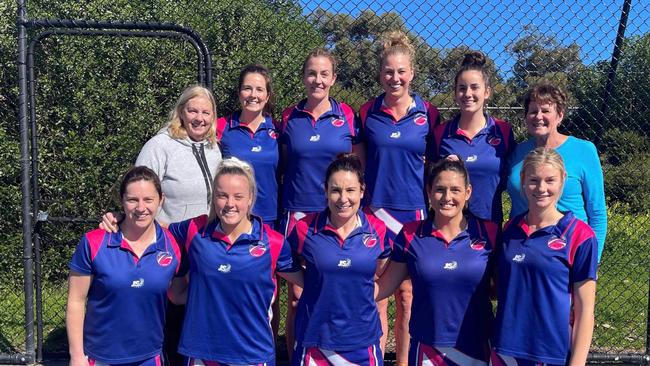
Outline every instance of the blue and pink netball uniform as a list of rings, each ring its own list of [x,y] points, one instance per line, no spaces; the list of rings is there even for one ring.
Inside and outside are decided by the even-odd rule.
[[[279,135],[270,116],[266,116],[256,131],[252,132],[247,125],[240,123],[238,112],[230,116],[219,118],[217,122],[217,132],[223,157],[226,158],[234,156],[251,164],[254,170],[257,187],[257,198],[252,211],[256,215],[261,217],[263,221],[272,227],[277,215],[278,185],[277,174],[279,158],[278,139]]]
[[[171,234],[156,223],[156,239],[138,258],[129,245],[123,238],[121,233],[108,233],[100,229],[86,233],[82,238],[74,253],[69,266],[70,270],[83,275],[92,276],[92,282],[88,291],[83,333],[84,351],[90,363],[148,365],[160,365],[163,339],[163,330],[167,300],[167,291],[173,277],[178,274],[180,263],[180,250]]]
[[[449,155],[456,155],[463,160],[468,171],[473,190],[469,203],[469,210],[479,218],[501,224],[503,219],[501,194],[504,190],[507,176],[507,158],[516,146],[511,127],[508,123],[488,116],[486,125],[474,138],[469,138],[459,127],[459,116],[435,128],[433,132],[433,137],[429,142],[427,157],[431,162],[444,158]]]
[[[329,209],[322,212],[308,215],[297,223],[288,239],[295,255],[305,263],[305,287],[298,305],[295,325],[296,343],[292,365],[311,365],[348,364],[380,366],[384,363],[378,341],[382,334],[380,322],[374,297],[375,284],[374,280],[378,260],[389,258],[391,248],[386,237],[386,229],[384,223],[359,211],[357,227],[343,240],[329,222]]]
[[[282,207],[285,213],[281,227],[287,235],[296,221],[307,213],[318,212],[322,211],[326,205],[326,200],[324,188],[324,180],[326,169],[339,153],[352,152],[352,145],[358,143],[358,129],[355,125],[354,112],[350,106],[330,98],[331,109],[323,114],[316,120],[309,111],[304,109],[306,99],[282,112],[282,122],[279,127],[280,133],[280,142],[286,146],[287,152],[282,191]]]
[[[270,323],[272,302],[276,288],[275,272],[292,272],[300,269],[293,265],[290,247],[281,235],[265,225],[259,217],[252,217],[252,229],[250,233],[241,235],[233,244],[221,230],[218,220],[208,222],[205,215],[170,225],[169,229],[186,253],[180,273],[189,273],[189,284],[186,311],[178,352],[188,357],[188,365],[204,365],[230,364],[245,365],[258,364],[271,365],[275,363],[274,341]]]
[[[425,101],[417,95],[412,95],[413,102],[405,116],[398,121],[384,103],[384,93],[382,95],[367,102],[361,107],[360,114],[362,140],[366,143],[366,161],[365,178],[367,183],[364,201],[370,211],[387,225],[391,241],[397,235],[403,223],[422,219],[426,208],[424,185],[424,158],[428,139],[433,129],[440,121],[440,115],[436,107]]]
[[[481,220],[470,216],[467,220],[467,228],[449,242],[434,225],[432,217],[423,221],[406,223],[396,239],[391,260],[406,264],[413,284],[413,303],[409,331],[412,339],[409,354],[409,365],[447,365],[474,366],[487,365],[490,353],[488,344],[493,317],[489,295],[492,266],[492,253],[496,245],[497,225],[491,222]]]
[[[531,366],[540,364],[565,365],[569,360],[571,340],[570,314],[572,310],[572,292],[575,284],[587,280],[597,280],[597,241],[591,228],[568,211],[556,225],[549,226],[530,233],[525,218],[527,212],[511,219],[504,228],[502,246],[498,250],[498,305],[493,343],[495,350],[492,356],[492,364],[496,366],[509,365]]]

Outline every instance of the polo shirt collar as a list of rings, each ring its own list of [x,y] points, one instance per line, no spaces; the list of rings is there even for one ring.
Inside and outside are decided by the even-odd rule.
[[[330,212],[328,207],[325,210],[319,213],[315,220],[314,234],[324,230],[330,231],[336,233],[336,228],[334,228],[330,221],[329,216]],[[374,231],[362,210],[358,210],[357,215],[357,225],[350,235],[351,236],[359,232],[368,234]]]
[[[490,115],[484,114],[486,120],[486,124],[477,134],[477,136],[483,134],[496,134],[496,124],[494,120]],[[465,134],[459,127],[460,112],[452,119],[449,131],[449,135],[461,136],[467,138]]]
[[[409,108],[407,115],[417,112],[427,114],[427,108],[423,99],[418,95],[413,93],[409,95],[412,97],[412,102]],[[377,111],[381,111],[388,114],[392,116],[392,114],[384,103],[385,93],[383,93],[375,99],[375,103],[373,105],[373,110]]]
[[[162,229],[158,222],[154,220],[155,230],[156,236],[153,243],[156,251],[170,251],[166,244],[167,244],[165,234]],[[131,250],[130,246],[128,244],[124,238],[121,230],[116,233],[111,233],[107,245],[109,247],[120,247]]]
[[[449,242],[447,240],[439,229],[435,226],[433,216],[432,214],[431,217],[427,218],[422,224],[420,232],[420,236],[425,236],[429,235],[434,237],[440,240],[448,246],[454,241],[470,236],[469,231],[470,227],[473,223],[472,218],[468,217],[466,219],[467,223],[467,227]]]
[[[319,119],[322,119],[331,115],[335,117],[342,118],[344,117],[344,113],[342,111],[338,102],[334,98],[328,97],[331,107],[331,109],[322,114]],[[295,110],[296,110],[302,113],[305,113],[313,117],[312,113],[304,108],[307,102],[307,99],[304,99],[295,106]]]
[[[251,215],[251,221],[252,225],[250,233],[242,233],[234,243],[231,243],[227,235],[222,230],[218,219],[213,220],[213,222],[208,225],[204,234],[209,235],[213,238],[223,242],[227,245],[228,249],[236,244],[245,243],[247,244],[251,241],[261,241],[263,236],[264,229],[262,219],[256,215]]]
[[[560,219],[556,225],[549,226],[538,230],[535,232],[542,232],[551,234],[557,237],[563,238],[566,236],[567,232],[576,220],[574,215],[571,211],[561,212],[565,215]],[[527,223],[526,218],[528,211],[527,211],[519,217],[516,221],[518,227],[522,229],[528,236],[529,234],[529,228]]]
[[[242,113],[238,111],[232,114],[228,119],[228,124],[229,128],[236,128],[240,127],[244,128],[248,128],[247,124],[242,124],[240,121],[240,114]],[[274,128],[274,126],[271,117],[265,114],[263,121],[258,128],[258,130],[270,129]]]

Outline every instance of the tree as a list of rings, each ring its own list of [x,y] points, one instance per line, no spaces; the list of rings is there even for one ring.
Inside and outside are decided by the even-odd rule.
[[[541,34],[538,29],[529,25],[524,27],[523,31],[524,35],[507,46],[507,51],[512,54],[516,61],[513,69],[514,73],[514,81],[519,87],[526,88],[537,80],[542,77],[551,78],[553,74],[563,73],[568,74],[573,72],[581,65],[580,50],[579,46],[574,43],[567,46],[560,45],[555,35]]]

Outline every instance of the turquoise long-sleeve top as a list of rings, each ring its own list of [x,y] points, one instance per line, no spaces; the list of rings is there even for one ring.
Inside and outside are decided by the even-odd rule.
[[[571,211],[578,218],[588,223],[595,233],[598,241],[598,261],[600,261],[607,233],[607,212],[605,200],[603,172],[595,145],[589,141],[569,136],[567,140],[555,149],[560,154],[564,161],[567,176],[562,195],[558,203],[558,210],[563,211]],[[510,171],[507,183],[507,189],[512,202],[510,218],[527,211],[527,201],[521,189],[521,183],[520,174],[524,159],[528,152],[535,148],[535,139],[531,138],[517,145],[510,157],[508,166]]]

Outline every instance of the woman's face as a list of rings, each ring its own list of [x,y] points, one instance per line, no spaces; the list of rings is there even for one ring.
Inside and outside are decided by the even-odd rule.
[[[215,118],[211,101],[206,97],[202,96],[198,96],[187,101],[182,109],[180,118],[183,126],[187,132],[189,138],[194,141],[200,141],[204,140]]]
[[[138,180],[130,183],[126,186],[126,190],[121,199],[122,207],[125,214],[125,221],[134,227],[145,228],[149,227],[153,222],[159,208],[162,203],[163,199],[152,182],[145,180]]]
[[[303,78],[303,83],[306,90],[307,98],[313,100],[322,100],[328,98],[331,87],[333,86],[336,80],[336,75],[334,72],[332,63],[329,58],[322,56],[318,56],[316,57],[311,57],[308,61],[305,68]]]
[[[561,171],[557,168],[549,164],[542,164],[537,166],[529,166],[525,171],[524,178],[522,182],[523,190],[528,202],[528,207],[531,212],[537,212],[551,207],[555,207],[562,193],[564,177]]]
[[[219,219],[222,227],[227,228],[227,227],[234,228],[243,220],[247,220],[252,206],[253,199],[249,182],[245,176],[236,174],[223,174],[216,180],[216,184],[214,188],[214,206],[216,215]]]
[[[436,217],[454,218],[463,215],[463,210],[471,195],[471,186],[466,186],[465,179],[462,175],[454,171],[449,170],[440,172],[436,178],[434,179],[428,192],[428,196],[431,207]]]
[[[487,87],[482,72],[477,70],[468,70],[461,73],[457,79],[455,93],[455,100],[460,109],[460,113],[474,113],[478,112],[482,113],[486,101],[490,95],[490,91]]]
[[[533,137],[546,137],[558,133],[557,129],[564,116],[563,113],[558,113],[556,103],[539,103],[533,100],[528,104],[528,111],[526,115],[526,123],[529,135]]]
[[[387,96],[391,96],[396,99],[397,99],[409,94],[410,83],[414,77],[414,73],[409,55],[401,53],[396,53],[388,56],[382,62],[380,73],[380,79],[382,87]]]
[[[334,223],[344,223],[352,218],[356,218],[364,192],[364,188],[360,183],[358,177],[354,172],[341,170],[331,174],[328,180],[326,190],[328,205],[330,212],[330,220]]]
[[[269,94],[267,88],[266,78],[261,74],[257,73],[249,73],[244,76],[242,84],[239,91],[239,100],[242,112],[258,114],[262,113],[269,99]]]

